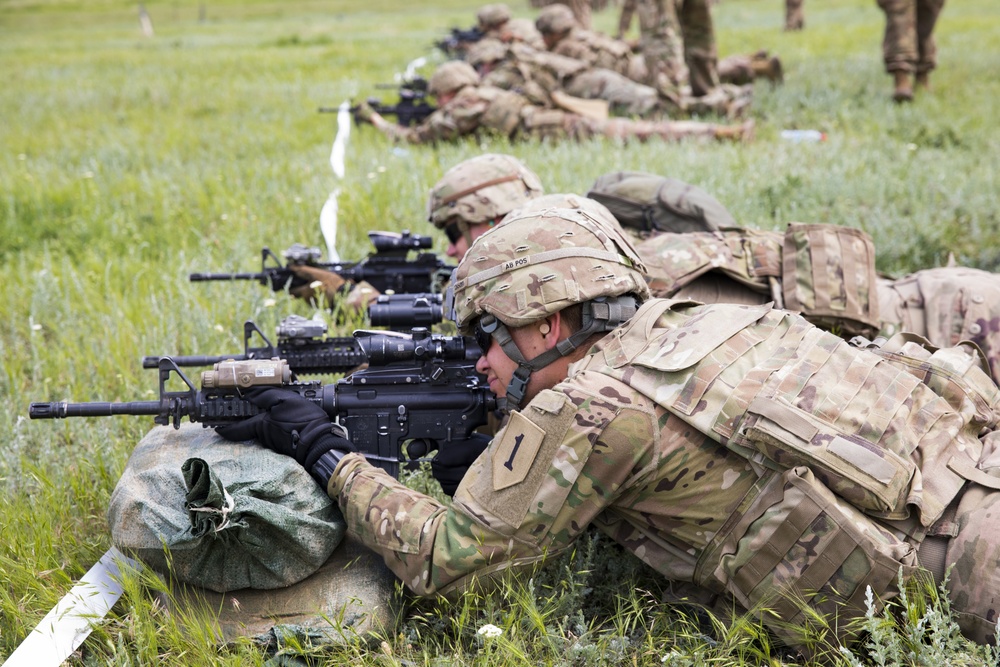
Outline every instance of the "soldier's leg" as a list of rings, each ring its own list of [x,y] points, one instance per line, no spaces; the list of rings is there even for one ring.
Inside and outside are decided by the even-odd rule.
[[[936,67],[936,44],[933,37],[933,31],[945,0],[918,0],[916,9],[917,13],[916,23],[917,27],[918,59],[916,65],[916,80],[918,85],[926,89],[928,85],[928,73]]]
[[[955,524],[959,533],[949,541],[944,564],[951,567],[948,589],[952,607],[956,615],[960,629],[965,636],[979,643],[994,643],[999,610],[1000,608],[1000,491],[971,484],[959,502]]]
[[[786,0],[785,5],[786,5],[785,24],[784,30],[788,31],[803,30],[804,24],[803,0]]]
[[[718,71],[716,42],[710,8],[707,0],[677,0],[678,16],[684,47],[685,60],[689,70],[689,77],[692,94],[696,97],[705,95],[720,83]]]
[[[915,71],[918,58],[916,16],[916,0],[878,0],[878,4],[886,15],[886,25],[883,43],[883,55],[886,71],[893,75],[894,79],[893,99],[900,103],[911,100],[913,95],[911,79]]]
[[[655,89],[631,80],[613,71],[601,68],[596,68],[579,73],[568,82],[564,90],[570,95],[586,99],[601,99],[608,102],[614,112],[628,115],[645,116],[659,110],[659,95]]]

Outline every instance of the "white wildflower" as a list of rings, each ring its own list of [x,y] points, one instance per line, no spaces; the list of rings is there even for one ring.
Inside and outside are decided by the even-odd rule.
[[[493,638],[501,636],[503,633],[502,629],[492,624],[486,624],[477,630],[478,635],[488,638]]]

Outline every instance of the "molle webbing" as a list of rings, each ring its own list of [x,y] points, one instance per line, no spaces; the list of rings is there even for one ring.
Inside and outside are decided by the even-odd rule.
[[[785,308],[798,311],[825,329],[841,329],[848,334],[869,334],[879,329],[879,315],[874,247],[871,238],[861,230],[826,224],[791,223],[786,231],[783,252],[783,294]]]

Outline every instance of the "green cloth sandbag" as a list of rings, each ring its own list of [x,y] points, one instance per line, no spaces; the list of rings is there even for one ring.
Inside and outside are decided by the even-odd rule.
[[[269,589],[287,586],[303,579],[321,567],[344,537],[346,526],[338,507],[296,461],[252,443],[233,443],[196,424],[183,424],[179,431],[169,427],[156,427],[140,441],[111,497],[108,515],[113,544],[159,571],[170,574],[175,580],[219,592],[248,588]]]

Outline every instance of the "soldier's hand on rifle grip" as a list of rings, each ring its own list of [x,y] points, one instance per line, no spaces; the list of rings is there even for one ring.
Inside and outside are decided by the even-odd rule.
[[[246,420],[215,428],[217,433],[225,439],[236,441],[255,439],[272,451],[292,457],[312,473],[312,468],[322,455],[333,450],[343,453],[357,451],[349,440],[333,434],[333,425],[327,413],[317,404],[292,391],[278,387],[267,387],[248,391],[245,398],[264,411]]]
[[[341,276],[336,273],[308,265],[291,265],[287,267],[298,279],[307,283],[296,287],[290,288],[289,293],[293,296],[307,300],[311,304],[315,305],[317,290],[325,295],[328,304],[333,304],[340,294],[346,283]]]
[[[470,439],[459,444],[451,444],[442,449],[440,448],[431,462],[432,474],[441,486],[445,494],[453,496],[459,484],[470,466],[486,448],[491,440],[490,436],[478,433],[473,433]]]

